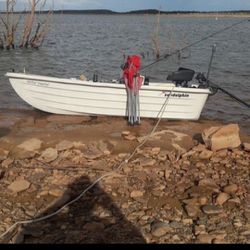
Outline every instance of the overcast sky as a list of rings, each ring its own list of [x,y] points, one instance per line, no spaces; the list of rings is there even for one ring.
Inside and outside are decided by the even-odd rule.
[[[50,7],[54,5],[54,9],[108,9],[116,11],[125,11],[141,9],[151,9],[149,8],[158,9],[164,10],[166,11],[181,10],[210,11],[233,10],[250,10],[250,0],[54,0],[54,4],[52,4],[53,0],[47,0]],[[17,0],[18,3],[17,8],[20,9],[24,9],[25,4],[23,3],[28,1],[26,0]],[[5,0],[0,0],[0,7],[2,11],[4,8],[4,4]]]

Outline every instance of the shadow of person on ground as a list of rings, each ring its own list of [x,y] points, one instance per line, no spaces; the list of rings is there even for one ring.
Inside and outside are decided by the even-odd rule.
[[[1,127],[0,128],[0,138],[5,136],[9,134],[11,131],[9,128]]]
[[[73,243],[145,243],[144,238],[135,226],[127,220],[113,201],[100,187],[97,183],[93,188],[83,195],[81,199],[69,206],[57,215],[47,220],[35,223],[29,224],[19,230],[19,234],[14,238],[19,239],[19,243]],[[59,199],[44,212],[36,218],[39,218],[57,210],[57,209],[76,197],[91,184],[89,178],[85,176],[82,176],[75,181],[72,185],[69,185],[68,189],[60,199]],[[22,239],[20,242],[20,236]]]

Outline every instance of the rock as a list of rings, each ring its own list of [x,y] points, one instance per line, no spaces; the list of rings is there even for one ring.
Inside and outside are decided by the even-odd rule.
[[[60,152],[61,151],[72,149],[74,146],[75,145],[71,142],[66,140],[64,140],[62,141],[56,145],[56,149]]]
[[[36,152],[32,151],[28,151],[21,149],[16,151],[15,151],[14,155],[15,159],[23,160],[28,159],[34,158],[36,154]]]
[[[198,200],[198,201],[200,205],[204,205],[208,203],[208,198],[203,196],[204,197],[200,197]]]
[[[111,154],[110,150],[113,149],[114,146],[109,142],[107,141],[100,140],[98,143],[98,149],[102,151],[105,155],[109,155]]]
[[[183,219],[182,222],[184,225],[192,225],[193,223],[193,219],[187,218],[188,219]]]
[[[218,151],[215,153],[215,157],[219,158],[223,158],[227,157],[228,153],[228,150],[226,149]]]
[[[130,131],[123,131],[122,134],[122,136],[126,136],[130,135]]]
[[[241,228],[243,226],[241,221],[239,220],[241,219],[236,219],[236,221],[235,219],[233,223],[234,227],[239,228]]]
[[[205,129],[202,133],[202,137],[208,149],[210,149],[213,151],[217,151],[223,149],[231,149],[239,147],[241,145],[241,141],[239,135],[239,126],[236,124],[230,124],[225,126],[219,127],[214,127],[207,129]]]
[[[131,198],[138,198],[143,196],[145,194],[141,191],[139,190],[135,190],[131,192],[130,195]]]
[[[194,229],[194,233],[196,236],[202,234],[206,234],[206,230],[205,225],[195,225]]]
[[[160,153],[161,149],[160,147],[156,147],[152,148],[152,154],[154,155],[158,155]]]
[[[130,134],[126,136],[124,136],[124,140],[125,139],[129,141],[133,141],[137,139],[137,137],[131,134]]]
[[[50,191],[49,189],[49,193],[48,191],[49,195],[51,195],[57,197],[61,197],[62,196],[64,192],[60,189],[51,189]]]
[[[250,152],[250,143],[243,143],[243,147],[245,151]]]
[[[246,230],[248,231],[244,231],[240,233],[241,235],[246,236],[250,236],[250,230]]]
[[[153,222],[151,225],[151,234],[156,237],[161,237],[167,234],[168,233],[172,232],[173,230],[170,226],[168,222]]]
[[[83,151],[87,149],[87,146],[81,142],[73,142],[73,147],[76,149]]]
[[[43,161],[47,163],[49,163],[57,159],[58,155],[58,153],[56,149],[53,148],[49,148],[44,151],[42,153],[39,159],[39,160]]]
[[[201,187],[205,187],[214,191],[215,192],[219,192],[219,188],[218,186],[213,179],[209,178],[206,178],[199,181],[199,186]]]
[[[239,187],[235,184],[230,184],[232,185],[225,186],[223,189],[224,192],[228,194],[235,194],[237,192],[238,188]]]
[[[42,141],[38,139],[34,138],[33,138],[31,139],[30,139],[26,141],[19,145],[18,144],[18,148],[20,148],[26,151],[36,151],[40,149],[41,149],[42,143]]]
[[[155,160],[151,158],[145,158],[147,157],[144,158],[139,160],[140,164],[140,166],[144,167],[149,166],[154,166],[156,164],[156,160]]]
[[[14,161],[14,159],[8,158],[2,162],[2,167],[4,168],[8,168]]]
[[[226,193],[223,192],[219,194],[216,199],[216,204],[221,205],[223,205],[226,201],[230,199],[230,195]]]
[[[192,199],[188,199],[182,200],[183,203],[191,206],[199,206],[199,202],[198,198],[190,198]]]
[[[197,242],[205,244],[211,244],[212,242],[215,238],[215,236],[213,235],[205,234],[202,234],[198,235],[197,239],[196,237]]]
[[[95,147],[94,146],[91,146],[83,153],[83,157],[87,159],[94,160],[100,158],[102,155],[103,157],[103,152]]]
[[[203,144],[198,144],[198,145],[192,148],[192,150],[197,152],[201,152],[205,150],[206,150],[206,146]]]
[[[168,181],[170,176],[172,172],[172,169],[170,168],[166,168],[165,171],[165,180]]]
[[[236,197],[232,199],[229,199],[228,201],[229,203],[240,204],[241,204],[241,200],[237,197]]]
[[[210,159],[213,154],[213,151],[211,151],[206,149],[204,150],[200,153],[199,158],[202,160],[206,160]]]
[[[198,206],[191,205],[187,205],[186,204],[185,209],[188,215],[189,216],[193,218],[193,217],[197,217],[200,212],[200,210]]]
[[[158,156],[159,157],[157,157],[160,162],[165,162],[167,159],[167,152],[165,151],[161,151]]]
[[[6,160],[9,154],[9,151],[5,150],[1,148],[0,149],[0,161],[2,161]]]
[[[17,180],[11,183],[8,187],[8,189],[12,191],[13,192],[18,193],[26,190],[30,187],[31,183],[24,179],[20,180]]]
[[[206,214],[210,215],[214,215],[219,214],[223,212],[223,209],[220,207],[213,205],[206,205],[202,207],[202,211]]]

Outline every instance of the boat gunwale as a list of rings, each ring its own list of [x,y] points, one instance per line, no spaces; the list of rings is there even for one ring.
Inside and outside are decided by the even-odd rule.
[[[102,82],[84,81],[76,79],[72,79],[53,77],[49,77],[40,75],[36,75],[23,73],[17,73],[7,72],[5,75],[6,77],[14,79],[18,79],[35,80],[43,82],[43,81],[52,83],[69,85],[86,86],[91,87],[108,88],[125,89],[123,84],[108,82]],[[174,83],[169,82],[163,83],[152,82],[151,85],[143,85],[141,89],[143,91],[165,91],[182,92],[186,93],[186,92],[194,94],[207,94],[207,95],[211,94],[211,92],[209,88],[190,88],[176,87]],[[153,86],[157,84],[163,84],[159,86],[159,85],[155,86]],[[166,86],[163,85],[165,84]]]

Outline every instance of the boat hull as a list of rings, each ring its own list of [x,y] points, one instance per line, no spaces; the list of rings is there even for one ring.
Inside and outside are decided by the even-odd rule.
[[[18,73],[7,73],[6,75],[9,79],[12,86],[18,95],[26,102],[35,108],[47,112],[56,114],[77,115],[98,115],[127,116],[127,92],[124,84],[87,81],[83,81],[75,79],[66,79]],[[150,85],[143,85],[139,93],[140,103],[140,117],[155,118],[161,116],[168,119],[177,119],[198,120],[210,92],[208,89],[188,88],[175,87],[173,83],[150,83]],[[166,105],[165,111],[161,114],[159,113],[165,103]]]

